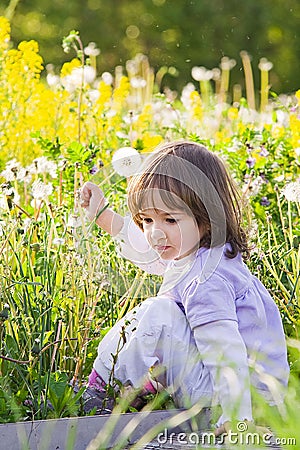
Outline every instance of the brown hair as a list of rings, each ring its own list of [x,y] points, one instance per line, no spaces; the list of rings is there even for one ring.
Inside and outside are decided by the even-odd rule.
[[[227,243],[231,243],[231,249],[227,249],[226,256],[233,259],[240,252],[250,254],[245,232],[241,226],[242,216],[240,205],[240,195],[234,182],[228,173],[223,162],[219,159],[217,155],[200,144],[186,141],[177,141],[159,146],[146,160],[140,173],[131,178],[128,187],[128,206],[137,225],[143,229],[141,218],[139,214],[147,202],[152,191],[158,189],[164,204],[171,208],[184,209],[188,214],[192,215],[203,232],[199,247],[211,247],[223,245]]]

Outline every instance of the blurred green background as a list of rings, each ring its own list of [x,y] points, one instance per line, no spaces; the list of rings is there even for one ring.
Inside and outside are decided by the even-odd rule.
[[[17,45],[21,40],[35,39],[40,44],[40,52],[46,64],[53,63],[58,74],[63,62],[70,59],[70,55],[64,54],[61,45],[62,39],[73,29],[78,30],[85,46],[93,40],[101,50],[97,63],[99,72],[108,71],[112,72],[117,65],[125,65],[126,61],[140,52],[148,56],[152,67],[157,71],[161,66],[176,67],[176,76],[167,73],[162,84],[178,90],[191,80],[191,67],[196,66],[204,66],[209,69],[219,66],[221,58],[225,56],[235,59],[237,63],[232,72],[231,83],[240,83],[243,87],[244,81],[240,51],[245,50],[251,55],[256,89],[259,89],[259,74],[258,65],[260,57],[265,57],[273,63],[270,80],[272,90],[278,93],[288,93],[300,88],[299,71],[300,44],[299,40],[300,18],[300,0],[294,0],[88,0],[1,0],[0,15],[6,15],[11,21],[13,44]]]

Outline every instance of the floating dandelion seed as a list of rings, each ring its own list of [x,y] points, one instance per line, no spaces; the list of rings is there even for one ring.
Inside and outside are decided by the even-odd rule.
[[[139,169],[141,165],[142,160],[140,155],[137,150],[131,147],[123,147],[114,153],[112,160],[112,164],[114,169],[118,174],[122,176],[129,177],[135,174]]]
[[[286,185],[281,192],[288,201],[293,202],[300,202],[300,181],[294,181],[296,182],[291,182]]]

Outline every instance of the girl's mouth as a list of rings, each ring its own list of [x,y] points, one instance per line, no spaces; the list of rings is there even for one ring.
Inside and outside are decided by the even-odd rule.
[[[156,246],[156,250],[160,252],[168,250],[168,249],[172,247],[170,246],[166,246],[166,245],[164,246]]]

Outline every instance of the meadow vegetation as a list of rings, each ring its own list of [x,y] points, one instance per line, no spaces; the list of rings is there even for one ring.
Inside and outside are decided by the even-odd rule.
[[[63,42],[64,49],[70,52],[70,61],[63,65],[60,76],[48,72],[47,83],[39,78],[44,64],[35,41],[23,42],[11,49],[9,21],[0,18],[0,354],[0,422],[79,415],[83,412],[78,397],[74,399],[69,382],[74,378],[81,383],[89,374],[99,341],[115,321],[138,302],[157,292],[162,279],[147,275],[117,254],[114,242],[93,224],[87,222],[78,200],[79,187],[88,179],[98,183],[104,191],[112,207],[126,213],[126,179],[115,172],[111,164],[112,155],[119,147],[132,146],[142,154],[151,152],[160,141],[183,138],[202,143],[220,155],[226,162],[250,206],[246,222],[253,248],[247,264],[269,289],[280,310],[288,342],[291,377],[286,403],[276,416],[258,401],[257,417],[269,417],[269,423],[286,436],[297,436],[300,443],[297,409],[299,403],[300,343],[299,338],[300,308],[300,232],[300,91],[290,95],[269,93],[268,77],[271,66],[267,61],[261,61],[260,107],[253,108],[253,88],[248,55],[243,53],[246,87],[245,95],[236,87],[233,93],[228,92],[230,72],[235,64],[228,58],[222,61],[219,77],[215,79],[205,68],[194,68],[194,83],[187,84],[180,93],[166,89],[160,93],[160,74],[153,71],[146,56],[138,54],[127,66],[127,73],[119,67],[114,74],[96,72],[92,47],[84,48],[77,32],[72,32]],[[47,400],[54,406],[51,410],[47,406]]]

